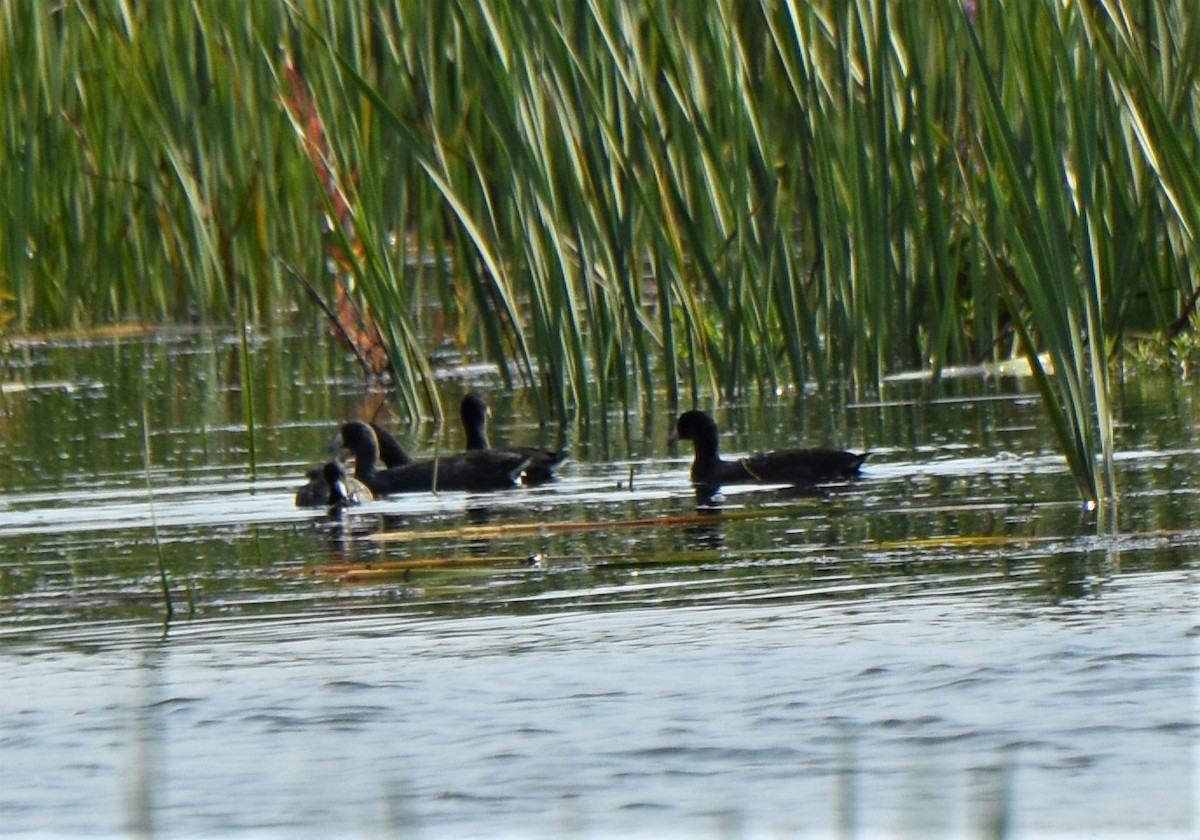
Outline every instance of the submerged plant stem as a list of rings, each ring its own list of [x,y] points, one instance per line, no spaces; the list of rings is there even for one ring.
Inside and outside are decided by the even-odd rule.
[[[143,399],[142,408],[142,425],[144,472],[146,487],[146,495],[155,547],[158,574],[164,609],[164,620],[169,622],[175,613],[167,575],[165,559],[158,530],[151,475],[151,452],[147,403]]]

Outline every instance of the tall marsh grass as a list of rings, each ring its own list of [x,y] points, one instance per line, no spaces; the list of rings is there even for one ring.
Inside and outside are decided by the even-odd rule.
[[[327,258],[335,246],[353,258],[341,268],[383,328],[401,397],[412,411],[440,410],[427,359],[439,341],[497,362],[506,378],[530,383],[547,415],[600,405],[651,408],[664,387],[671,405],[835,382],[869,392],[892,370],[1028,355],[1085,500],[1111,496],[1112,412],[1107,360],[1130,331],[1179,329],[1197,302],[1196,230],[1200,229],[1200,3],[826,0],[691,1],[461,0],[349,4],[296,0],[202,0],[190,3],[76,2],[0,3],[0,293],[0,306],[23,329],[116,319],[268,320],[314,310],[281,258],[332,295]],[[305,147],[306,128],[287,108],[289,61],[308,86],[328,139],[327,162],[346,196],[349,231],[329,224],[329,196]]]

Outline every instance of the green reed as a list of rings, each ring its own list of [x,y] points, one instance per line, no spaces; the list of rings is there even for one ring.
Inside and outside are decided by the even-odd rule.
[[[235,322],[239,306],[250,319],[321,318],[285,264],[331,296],[330,249],[354,255],[344,267],[389,344],[399,399],[409,414],[442,413],[430,357],[442,345],[495,362],[506,382],[530,384],[545,416],[589,415],[613,407],[651,409],[664,391],[670,405],[788,391],[810,381],[871,392],[891,370],[1028,356],[1084,499],[1111,496],[1112,421],[1108,361],[1131,331],[1182,329],[1194,308],[1200,199],[1198,91],[1200,0],[1158,5],[1111,0],[1088,4],[765,0],[739,3],[455,0],[360,5],[268,0],[141,4],[109,2],[0,3],[0,190],[0,322],[20,330],[127,318]],[[330,201],[305,150],[306,130],[284,107],[289,58],[307,85],[327,133],[329,165],[350,200],[348,228],[329,227]]]

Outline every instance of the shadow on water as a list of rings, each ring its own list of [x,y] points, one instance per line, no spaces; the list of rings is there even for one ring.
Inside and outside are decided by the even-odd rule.
[[[726,411],[722,449],[732,455],[785,445],[835,443],[873,451],[860,479],[818,487],[691,487],[686,455],[668,449],[664,417],[590,426],[626,429],[624,440],[572,440],[577,455],[554,484],[503,492],[420,494],[377,501],[339,514],[295,509],[291,497],[341,421],[380,404],[336,357],[315,360],[300,337],[273,336],[256,346],[261,379],[243,384],[234,341],[208,333],[171,333],[156,341],[24,346],[0,406],[0,650],[12,673],[6,702],[22,733],[0,735],[20,770],[0,771],[18,831],[36,826],[38,809],[62,809],[57,832],[235,833],[300,825],[521,833],[520,814],[540,813],[534,835],[599,825],[606,833],[658,824],[711,835],[812,832],[850,836],[898,825],[1004,836],[1023,827],[1091,825],[1052,788],[1095,766],[1088,783],[1140,793],[1141,747],[1113,769],[1100,742],[1138,737],[1176,757],[1196,736],[1192,710],[1179,710],[1195,671],[1176,625],[1144,644],[1115,642],[1132,614],[1187,615],[1170,594],[1182,585],[1189,600],[1198,551],[1196,414],[1191,395],[1146,385],[1143,401],[1128,393],[1116,525],[1103,528],[1082,513],[1030,386],[1017,380],[895,384],[876,402],[833,411],[815,401]],[[116,728],[135,732],[123,807],[89,817],[100,790],[86,789],[77,808],[19,782],[66,759],[46,708],[109,720],[122,705],[76,681],[90,670],[92,684],[125,686],[135,708]],[[522,418],[522,396],[494,394],[493,438],[546,445],[556,434]],[[248,779],[221,740],[279,756],[279,777],[269,793]],[[459,445],[459,430],[396,427],[415,452]],[[1161,715],[1128,727],[1105,709],[1124,690]],[[239,392],[255,388],[257,474],[251,480]],[[1091,722],[1063,713],[1043,726],[1027,696],[1067,709],[1090,697]],[[967,825],[946,817],[960,805],[933,789],[941,773],[963,784]],[[160,561],[177,611],[164,633]],[[96,739],[76,737],[111,762],[112,726]],[[242,788],[267,801],[265,821],[253,821]],[[1179,828],[1179,811],[1160,807],[1166,831]]]

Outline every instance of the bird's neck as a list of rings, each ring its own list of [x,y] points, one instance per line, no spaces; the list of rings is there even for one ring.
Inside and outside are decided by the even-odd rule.
[[[699,465],[719,465],[722,461],[715,442],[698,441],[695,441],[694,452],[695,463]]]
[[[361,480],[366,480],[377,470],[378,466],[379,455],[377,446],[372,445],[369,443],[359,448],[355,455],[355,476]]]

